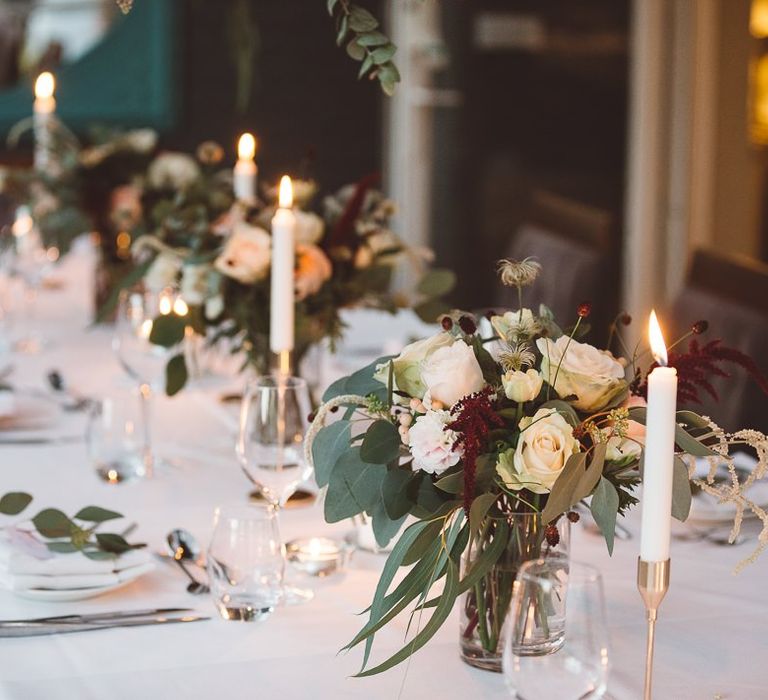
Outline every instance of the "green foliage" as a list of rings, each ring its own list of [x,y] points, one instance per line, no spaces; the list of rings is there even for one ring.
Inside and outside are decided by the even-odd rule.
[[[382,419],[374,422],[367,430],[360,449],[360,456],[366,462],[376,464],[388,464],[399,456],[401,441],[398,430],[390,421]]]
[[[325,500],[325,518],[327,522],[338,522],[372,509],[380,499],[381,486],[387,469],[381,465],[367,463],[360,457],[360,447],[351,447],[338,458],[331,472],[328,482],[328,489]]]
[[[166,395],[172,396],[178,393],[185,386],[188,379],[188,370],[185,359],[184,354],[177,354],[169,360],[166,366]]]
[[[153,321],[149,337],[149,341],[153,344],[166,348],[174,347],[183,341],[187,324],[186,317],[172,313],[163,315],[157,316]]]
[[[687,466],[679,456],[675,456],[673,467],[672,514],[678,521],[685,521],[689,516],[692,500],[691,483],[689,479]]]
[[[341,420],[322,428],[318,433],[312,445],[312,452],[316,483],[322,488],[328,484],[332,470],[340,456],[350,447],[351,431],[350,422]]]
[[[616,520],[619,507],[619,495],[616,489],[608,479],[601,476],[591,500],[590,507],[592,516],[604,537],[610,554],[613,553]]]
[[[0,499],[0,513],[7,515],[16,515],[22,512],[29,504],[33,500],[30,494],[22,492],[11,492],[3,495]]]

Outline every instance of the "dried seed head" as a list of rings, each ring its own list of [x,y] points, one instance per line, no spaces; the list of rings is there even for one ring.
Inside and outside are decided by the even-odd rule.
[[[702,334],[707,331],[709,326],[708,321],[704,320],[699,320],[692,325],[691,330],[693,334],[698,335]]]
[[[508,259],[504,259],[498,262],[497,268],[502,282],[505,286],[516,287],[522,287],[531,285],[537,278],[541,270],[541,265],[532,258],[529,257],[519,261]]]

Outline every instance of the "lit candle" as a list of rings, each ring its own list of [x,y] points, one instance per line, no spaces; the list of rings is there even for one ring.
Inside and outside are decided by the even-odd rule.
[[[669,560],[675,434],[676,418],[677,373],[674,368],[667,367],[667,352],[662,333],[655,312],[651,311],[649,322],[649,335],[652,353],[658,365],[648,376],[648,388],[642,502],[640,559],[647,562],[656,562]]]
[[[294,344],[294,244],[296,221],[295,215],[291,208],[293,203],[292,183],[288,176],[283,176],[280,182],[279,193],[279,206],[272,220],[271,306],[270,311],[270,348],[275,354],[293,350]]]
[[[234,169],[233,180],[234,193],[237,200],[252,205],[256,200],[257,177],[258,169],[255,161],[256,141],[253,135],[245,132],[240,138],[238,144],[238,159]]]
[[[294,567],[303,572],[311,575],[321,577],[329,575],[344,567],[345,553],[336,541],[328,538],[319,537],[315,538],[292,540],[286,544],[286,556],[288,560]]]
[[[34,161],[35,169],[44,170],[50,163],[51,143],[51,124],[56,106],[54,95],[55,82],[52,74],[46,71],[40,74],[35,83],[35,94],[33,124],[35,140]]]

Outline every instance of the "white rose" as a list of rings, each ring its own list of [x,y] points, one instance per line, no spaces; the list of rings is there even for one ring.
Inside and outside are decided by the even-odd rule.
[[[528,338],[536,333],[539,329],[539,325],[532,311],[528,308],[524,308],[514,312],[510,311],[505,313],[501,316],[492,316],[491,323],[496,332],[501,339],[510,342],[516,342],[522,339]]]
[[[201,264],[183,265],[180,286],[180,293],[185,302],[190,305],[200,305],[204,303],[209,294],[209,276],[211,269],[210,265]]]
[[[562,336],[555,342],[548,338],[540,338],[536,341],[543,358],[541,368],[541,372],[545,379],[552,384],[560,397],[576,396],[572,403],[575,408],[587,412],[597,411],[604,408],[627,388],[624,366],[609,352],[600,350],[590,345]]]
[[[170,152],[161,154],[153,160],[149,167],[147,175],[150,185],[156,189],[172,189],[179,190],[188,187],[199,177],[200,171],[198,165],[192,157],[183,153]]]
[[[323,285],[332,276],[332,266],[330,261],[321,249],[314,245],[298,244],[296,248],[296,267],[294,280],[296,299],[300,301],[320,291]]]
[[[251,284],[266,277],[269,270],[271,257],[271,238],[267,232],[258,227],[252,226],[243,222],[238,222],[235,226],[233,233],[227,240],[223,250],[214,263],[214,267],[223,274],[246,284]]]
[[[121,141],[131,150],[141,153],[147,153],[153,150],[157,143],[158,137],[157,133],[152,129],[144,128],[132,130],[122,136]]]
[[[508,451],[502,455],[497,463],[497,471],[509,489],[516,490],[526,488],[535,493],[543,494],[549,492],[563,469],[569,457],[579,451],[579,443],[574,437],[571,425],[554,409],[541,408],[533,417],[524,417],[520,422],[521,432],[517,446],[512,454]]]
[[[526,371],[507,371],[502,377],[502,383],[506,397],[515,402],[520,403],[531,401],[538,396],[543,384],[543,378],[537,370],[533,369],[529,369]]]
[[[426,390],[426,387],[422,378],[422,364],[429,356],[440,348],[452,345],[456,339],[449,333],[443,332],[428,338],[408,344],[393,361],[394,384],[396,389],[418,399],[422,399]],[[374,377],[379,381],[386,384],[388,380],[389,362],[378,366]]]
[[[144,278],[144,283],[147,289],[152,292],[158,292],[167,287],[175,285],[177,276],[181,269],[182,263],[178,257],[170,254],[161,252],[155,258],[149,268]]]
[[[296,242],[303,244],[317,244],[323,236],[325,224],[323,220],[317,215],[311,212],[305,212],[301,210],[295,210],[294,213],[296,221],[295,231],[296,235]]]
[[[477,392],[485,386],[485,381],[479,364],[471,347],[462,341],[457,341],[452,345],[440,348],[430,355],[424,360],[421,372],[421,377],[426,388],[425,399],[429,401],[438,401],[447,407],[453,406],[457,401],[470,394]]]
[[[408,442],[413,459],[412,466],[413,471],[419,470],[438,475],[450,467],[458,463],[463,455],[463,451],[460,447],[453,449],[459,434],[445,428],[453,419],[448,411],[440,411],[429,411],[416,419],[415,423],[410,427],[408,435]]]

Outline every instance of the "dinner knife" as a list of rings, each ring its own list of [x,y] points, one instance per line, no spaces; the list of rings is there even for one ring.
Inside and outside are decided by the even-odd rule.
[[[211,617],[193,615],[181,617],[163,617],[127,619],[101,623],[58,622],[50,623],[25,622],[21,623],[9,622],[0,622],[0,637],[12,638],[49,635],[91,631],[115,628],[121,628],[194,622],[207,620]]]
[[[89,622],[104,622],[141,617],[160,616],[181,613],[195,613],[195,610],[186,608],[156,608],[150,609],[105,612],[88,614],[74,614],[25,619],[7,620],[0,620],[0,625],[5,624],[41,623],[76,622],[84,623]]]

